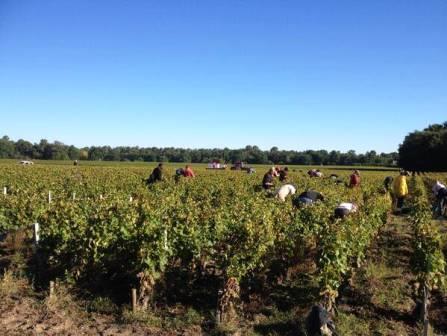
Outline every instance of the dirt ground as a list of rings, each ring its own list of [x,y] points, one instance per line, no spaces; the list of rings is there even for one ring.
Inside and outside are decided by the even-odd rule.
[[[391,216],[368,253],[367,259],[363,266],[358,269],[342,292],[338,308],[340,312],[338,319],[338,326],[342,335],[421,335],[421,325],[418,321],[420,316],[421,302],[419,301],[417,289],[418,284],[414,275],[411,271],[410,259],[413,253],[412,240],[412,230],[408,218],[404,216]],[[447,334],[447,297],[438,292],[433,292],[429,311],[429,316],[434,334],[443,335]]]

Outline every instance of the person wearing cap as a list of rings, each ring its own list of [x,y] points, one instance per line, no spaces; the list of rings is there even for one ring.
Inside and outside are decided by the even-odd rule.
[[[359,186],[360,184],[360,174],[358,170],[354,170],[350,177],[349,186],[349,187],[354,188]]]
[[[400,175],[394,179],[393,186],[393,196],[395,197],[396,201],[396,210],[401,210],[403,206],[405,198],[407,197],[408,193],[408,188],[406,179],[407,173],[406,171],[402,170],[401,169]]]
[[[296,193],[296,189],[293,185],[289,184],[283,184],[276,192],[275,197],[284,202],[287,196],[289,195],[293,195]]]
[[[357,212],[358,208],[356,204],[347,202],[342,202],[344,203],[340,203],[335,209],[334,212],[335,218],[341,218],[341,219],[345,218],[349,214]]]
[[[324,201],[324,196],[320,193],[316,191],[310,190],[309,190],[302,193],[292,201],[292,204],[296,207],[300,207],[305,205],[309,205],[314,203],[317,201]]]

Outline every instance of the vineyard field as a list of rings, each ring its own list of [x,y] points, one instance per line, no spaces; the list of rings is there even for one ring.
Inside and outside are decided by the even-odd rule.
[[[397,240],[408,234],[408,246],[415,257],[407,262],[405,273],[412,283],[430,292],[442,301],[445,296],[445,256],[446,248],[445,220],[432,221],[431,212],[430,183],[436,179],[447,181],[447,174],[432,174],[407,178],[411,193],[406,202],[410,215],[392,216],[393,205],[390,193],[384,189],[383,182],[386,176],[398,176],[395,170],[371,168],[361,172],[361,187],[352,188],[346,187],[353,167],[320,167],[324,178],[311,178],[306,174],[310,167],[289,166],[288,182],[295,186],[298,194],[307,190],[317,190],[325,196],[325,200],[303,208],[293,208],[291,195],[283,203],[261,188],[262,176],[270,166],[255,166],[256,174],[233,170],[215,171],[206,169],[206,165],[192,165],[197,177],[174,179],[175,169],[185,164],[167,164],[164,169],[165,180],[148,186],[144,183],[156,163],[110,163],[70,165],[58,162],[20,166],[11,161],[0,162],[0,234],[12,236],[20,232],[24,237],[21,249],[27,264],[26,272],[36,291],[48,292],[50,282],[68,286],[80,300],[96,301],[100,298],[119,308],[121,316],[147,323],[149,315],[157,319],[156,327],[164,331],[181,332],[182,326],[169,324],[178,311],[181,316],[195,315],[194,322],[203,334],[297,335],[304,334],[304,319],[312,305],[320,303],[331,312],[343,331],[349,335],[347,326],[354,315],[339,310],[346,305],[346,293],[355,286],[355,279],[378,260],[372,252],[384,239],[394,222],[402,224],[399,232],[393,225]],[[367,322],[368,334],[374,334],[374,328],[400,328],[403,335],[419,332],[420,324],[397,321],[385,315],[381,324]],[[359,211],[342,220],[334,218],[334,208],[343,201],[358,204]],[[410,293],[406,284],[402,284],[405,302],[414,302],[423,295],[417,290]],[[266,320],[287,316],[284,329],[272,327]],[[328,177],[336,173],[341,184]],[[137,291],[132,305],[132,289]],[[281,184],[276,178],[275,184],[278,188]]]

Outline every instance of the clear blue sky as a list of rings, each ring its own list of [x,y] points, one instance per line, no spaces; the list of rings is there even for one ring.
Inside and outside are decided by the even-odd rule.
[[[447,119],[447,0],[404,0],[238,1],[216,0],[192,1],[38,0],[0,0],[0,135],[6,134],[15,140],[22,138],[35,142],[42,138],[78,145],[119,145],[240,148],[250,143],[266,150],[275,145],[282,149],[317,149],[394,151],[407,133]]]

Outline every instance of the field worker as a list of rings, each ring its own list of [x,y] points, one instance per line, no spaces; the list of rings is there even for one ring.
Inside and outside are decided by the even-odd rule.
[[[184,170],[183,168],[179,168],[177,169],[176,169],[174,178],[175,180],[175,182],[179,182],[182,176],[183,178],[184,174]]]
[[[387,176],[384,181],[384,185],[385,191],[390,191],[392,182],[393,182],[393,177],[391,176]]]
[[[334,214],[336,218],[339,218],[343,219],[344,218],[351,213],[353,213],[357,212],[358,208],[354,203],[345,202],[339,204],[334,211]]]
[[[336,331],[335,324],[331,318],[329,313],[323,306],[319,305],[314,305],[306,318],[306,335],[312,336],[329,335],[337,336],[338,335]]]
[[[185,177],[189,177],[194,178],[195,176],[195,174],[192,169],[189,165],[186,165],[185,170],[184,168],[183,174]]]
[[[447,190],[446,186],[439,181],[436,181],[436,182],[432,188],[433,195],[438,198],[443,198],[441,197],[447,196]]]
[[[312,204],[317,201],[324,201],[324,196],[320,193],[316,191],[310,190],[309,190],[300,194],[297,198],[293,199],[292,203],[295,207],[299,207]]]
[[[160,162],[156,168],[155,167],[151,174],[147,180],[147,184],[151,184],[160,181],[162,181],[163,177],[163,164],[161,163]]]
[[[342,184],[345,182],[336,174],[332,174],[328,177],[334,182],[336,183],[334,184]]]
[[[285,167],[285,168],[279,171],[279,181],[281,182],[285,182],[287,181],[288,173],[288,167]]]
[[[274,182],[274,178],[273,174],[274,168],[270,168],[268,172],[264,175],[262,183],[263,188],[267,190],[273,187],[274,185],[273,180]]]
[[[397,204],[396,205],[396,210],[401,210],[404,202],[404,200],[408,194],[408,188],[406,180],[407,173],[403,170],[402,170],[397,178],[394,179],[393,186],[393,194],[396,199]]]
[[[323,177],[323,173],[319,170],[317,169],[315,172],[314,176],[319,178]]]
[[[253,174],[257,171],[255,169],[250,167],[247,171],[247,174]]]
[[[286,184],[282,186],[276,191],[276,195],[275,196],[280,200],[284,202],[287,196],[289,195],[293,195],[296,193],[296,189],[293,185],[289,184]]]
[[[350,176],[349,187],[354,188],[354,187],[358,187],[360,184],[360,174],[358,170],[354,170],[352,174]]]
[[[447,190],[446,186],[439,181],[436,181],[436,182],[432,188],[433,193],[436,198],[435,210],[437,214],[438,215],[442,215],[442,203],[447,197]]]
[[[78,160],[74,160],[74,164],[73,162],[74,166],[76,166],[78,165]]]

